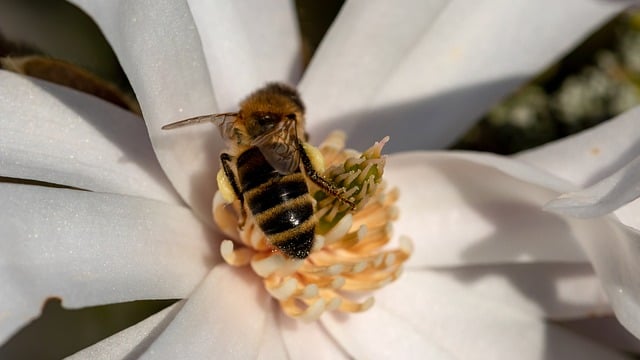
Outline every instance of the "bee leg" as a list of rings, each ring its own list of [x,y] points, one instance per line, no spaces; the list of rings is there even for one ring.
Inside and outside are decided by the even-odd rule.
[[[221,162],[224,173],[228,180],[236,196],[240,202],[240,209],[241,213],[238,225],[239,229],[243,229],[247,216],[244,204],[244,197],[240,189],[239,185],[239,181],[236,176],[232,169],[231,164],[233,160],[230,154],[225,153],[221,153],[220,158]]]
[[[355,203],[346,198],[342,196],[345,190],[338,188],[333,184],[321,176],[315,169],[312,164],[311,160],[304,149],[302,143],[298,142],[297,145],[298,151],[306,174],[309,179],[318,186],[325,192],[330,194],[345,204],[349,206],[351,210],[355,210]]]

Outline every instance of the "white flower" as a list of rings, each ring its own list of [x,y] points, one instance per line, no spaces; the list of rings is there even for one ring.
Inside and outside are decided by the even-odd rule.
[[[195,128],[173,133],[160,131],[161,125],[190,116],[232,110],[248,92],[270,80],[298,82],[297,32],[291,4],[282,2],[170,1],[74,1],[94,17],[115,49],[141,104],[147,128],[133,115],[88,96],[43,82],[0,71],[0,175],[65,185],[89,191],[0,183],[0,289],[0,339],[4,340],[38,314],[45,298],[58,295],[66,307],[80,307],[142,299],[184,299],[146,320],[77,354],[86,358],[152,357],[157,358],[287,357],[424,358],[612,358],[617,354],[544,319],[573,319],[610,311],[589,261],[593,262],[623,322],[638,336],[636,272],[619,273],[609,253],[603,255],[597,250],[608,249],[630,270],[636,266],[638,235],[611,217],[583,221],[540,211],[546,201],[595,181],[589,170],[603,177],[623,166],[628,158],[614,157],[592,165],[578,152],[583,140],[568,141],[563,155],[550,148],[521,158],[564,179],[514,160],[485,154],[408,152],[390,155],[385,178],[400,189],[400,216],[394,233],[412,237],[416,248],[404,274],[395,283],[376,293],[376,305],[364,313],[346,316],[325,314],[318,323],[305,324],[285,317],[251,271],[228,267],[218,254],[221,237],[209,219],[219,153],[223,145],[213,129]],[[385,135],[391,135],[390,150],[421,149],[446,145],[492,104],[624,6],[623,2],[574,0],[560,3],[467,1],[348,2],[298,85],[309,108],[309,132],[315,140],[338,127],[346,130],[359,150]],[[618,141],[598,139],[601,150],[638,153],[637,135],[626,148]],[[624,117],[613,124],[615,140],[633,128]],[[625,301],[616,301],[612,280]],[[575,171],[562,173],[572,163]]]

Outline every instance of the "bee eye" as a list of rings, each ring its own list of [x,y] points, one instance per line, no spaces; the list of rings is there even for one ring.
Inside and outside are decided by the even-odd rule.
[[[258,116],[256,119],[259,125],[262,126],[267,126],[272,125],[276,122],[276,118],[274,116],[270,115],[261,115],[263,116]]]
[[[285,116],[290,120],[296,120],[296,115],[292,113],[293,114],[289,114]]]

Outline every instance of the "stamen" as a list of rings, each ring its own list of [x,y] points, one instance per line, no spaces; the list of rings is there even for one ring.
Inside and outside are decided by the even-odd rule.
[[[228,263],[235,266],[244,266],[250,263],[251,259],[255,253],[255,252],[248,248],[242,248],[234,251],[234,246],[232,240],[223,240],[221,244],[221,254],[224,260]]]
[[[346,139],[346,135],[342,132],[337,131],[331,133],[327,139],[319,146],[320,150],[325,159],[325,165],[332,165],[337,160],[336,158],[340,156],[340,151],[344,148]]]
[[[294,293],[298,285],[297,279],[293,278],[287,278],[279,284],[272,284],[265,280],[265,287],[273,297],[280,300],[284,300],[291,297]]]
[[[349,300],[343,299],[339,308],[342,312],[360,312],[368,310],[374,303],[374,297],[369,297],[364,302],[360,303],[354,302]]]
[[[294,299],[288,299],[280,302],[282,308],[285,313],[290,316],[308,322],[316,320],[325,310],[326,306],[326,300],[320,298],[315,301],[310,303],[308,307],[304,310],[299,307],[296,303]]]
[[[338,248],[336,247],[345,248],[349,248],[359,243],[364,238],[367,233],[367,225],[361,225],[359,229],[354,232],[350,232],[346,234],[342,237],[330,244],[329,244],[331,248]]]
[[[314,240],[314,244],[312,250],[310,251],[314,252],[318,251],[324,247],[326,243],[326,237],[325,237],[321,235],[316,235]]]
[[[232,266],[251,266],[254,272],[263,279],[263,285],[270,295],[279,302],[282,309],[288,316],[305,321],[314,321],[326,311],[336,311],[352,313],[368,310],[374,303],[372,295],[360,302],[352,300],[355,294],[366,293],[384,286],[398,278],[402,272],[402,266],[414,250],[408,237],[400,237],[396,248],[386,249],[391,240],[392,222],[398,217],[398,210],[395,206],[399,193],[397,189],[387,190],[382,178],[385,160],[381,151],[388,138],[376,143],[363,153],[344,149],[345,137],[343,133],[333,133],[318,149],[327,167],[322,176],[345,190],[341,195],[356,203],[356,212],[351,212],[348,205],[310,185],[315,208],[314,215],[318,221],[314,243],[309,256],[303,260],[289,258],[274,248],[249,213],[242,230],[237,229],[239,209],[239,200],[228,205],[218,193],[213,200],[213,214],[216,222],[227,235],[240,241],[244,246],[237,248],[231,240],[221,242],[221,253],[224,260]],[[317,153],[312,148],[307,151]]]
[[[325,241],[326,244],[330,244],[335,242],[343,237],[349,230],[352,226],[353,215],[348,214],[340,220],[331,230],[324,235]]]
[[[264,254],[256,254],[251,261],[251,266],[254,271],[257,274],[262,277],[266,277],[274,274],[287,275],[295,272],[297,268],[304,264],[303,260],[288,259],[283,255],[279,253],[272,253],[265,256]]]

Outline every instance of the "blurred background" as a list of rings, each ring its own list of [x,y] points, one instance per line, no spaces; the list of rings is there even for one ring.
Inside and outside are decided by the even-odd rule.
[[[452,148],[511,154],[575,133],[604,121],[640,103],[640,10],[630,10],[600,28],[570,53],[491,109]],[[117,105],[139,113],[133,92],[113,52],[93,21],[77,8],[63,0],[0,0],[0,67],[66,85],[100,97]],[[50,299],[43,307],[43,315],[18,333],[6,344],[0,347],[0,359],[20,357],[27,359],[57,359],[73,353],[121,330],[172,304],[176,300],[142,301],[66,311],[58,299]],[[337,0],[296,0],[302,37],[305,61],[308,62],[344,2]],[[1,177],[0,181],[16,181]]]

